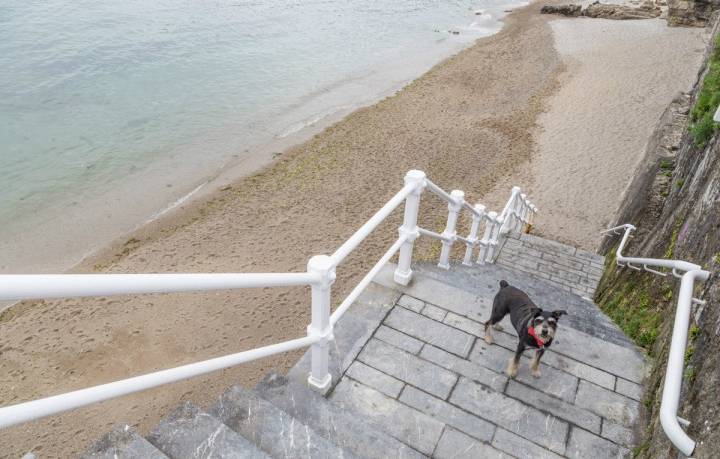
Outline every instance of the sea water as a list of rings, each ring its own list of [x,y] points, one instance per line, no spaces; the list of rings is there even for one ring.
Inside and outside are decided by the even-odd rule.
[[[339,112],[367,104],[396,89],[476,39],[499,31],[502,12],[515,5],[509,0],[308,0],[304,1],[190,0],[4,0],[0,5],[0,272],[41,272],[67,268],[104,243],[139,226],[202,187],[228,165],[246,160],[263,144],[292,135]]]

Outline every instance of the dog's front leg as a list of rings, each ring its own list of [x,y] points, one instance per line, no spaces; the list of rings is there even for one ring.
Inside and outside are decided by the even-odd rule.
[[[520,359],[525,348],[525,344],[523,342],[519,342],[516,351],[515,355],[510,359],[507,371],[507,375],[511,378],[514,378],[517,374]]]
[[[538,349],[535,353],[531,362],[530,368],[533,377],[538,378],[542,375],[541,374],[539,367],[541,357],[544,353],[544,349]]]

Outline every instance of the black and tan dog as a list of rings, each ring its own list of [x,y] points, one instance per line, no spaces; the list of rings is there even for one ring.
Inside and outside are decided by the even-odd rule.
[[[527,346],[536,349],[530,368],[534,377],[540,377],[539,363],[544,352],[552,343],[555,336],[558,319],[567,312],[559,309],[548,313],[537,307],[523,291],[510,285],[503,279],[500,283],[500,289],[494,299],[492,311],[490,319],[484,323],[485,327],[485,341],[489,344],[493,343],[491,328],[501,330],[499,323],[509,312],[512,324],[517,332],[519,339],[515,355],[511,358],[507,371],[508,376],[516,377],[519,361]]]

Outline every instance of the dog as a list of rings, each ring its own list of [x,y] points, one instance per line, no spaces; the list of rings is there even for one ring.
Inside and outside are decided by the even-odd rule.
[[[512,378],[516,376],[520,359],[525,349],[529,347],[536,349],[530,368],[533,376],[537,378],[541,376],[539,366],[540,360],[546,349],[550,347],[555,336],[557,327],[557,322],[562,315],[567,314],[566,310],[557,310],[550,312],[544,311],[533,303],[525,292],[508,284],[505,280],[500,280],[500,289],[494,299],[493,306],[490,319],[484,323],[485,337],[485,343],[493,344],[492,328],[503,330],[499,323],[509,312],[512,324],[518,333],[519,340],[515,354],[510,360],[507,371],[508,376]]]

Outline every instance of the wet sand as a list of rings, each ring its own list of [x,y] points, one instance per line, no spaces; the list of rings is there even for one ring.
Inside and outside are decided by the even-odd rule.
[[[468,199],[499,209],[513,184],[527,185],[517,178],[528,178],[531,196],[543,210],[551,208],[528,169],[547,151],[541,132],[554,132],[553,104],[579,71],[573,60],[555,50],[551,17],[538,15],[540,5],[531,5],[508,16],[504,29],[440,64],[393,96],[353,113],[302,144],[288,150],[276,163],[209,196],[185,205],[75,268],[75,272],[267,272],[304,271],[311,255],[331,253],[402,186],[402,178],[408,169],[422,169],[442,187],[463,189]],[[239,351],[303,335],[310,318],[309,288],[289,288],[194,294],[160,295],[21,303],[0,315],[0,404],[6,405]],[[41,420],[0,432],[0,454],[13,458],[31,450],[44,457],[64,457],[81,452],[100,435],[120,423],[129,423],[145,433],[170,409],[186,399],[206,407],[231,383],[252,384],[271,368],[285,370],[299,358],[297,351]],[[338,268],[338,278],[333,287],[333,303],[338,304],[396,237],[401,218],[399,210]],[[422,226],[441,232],[447,213],[445,204],[426,193],[422,203]],[[418,244],[418,258],[433,258],[440,249],[427,241]],[[552,236],[553,227],[541,219],[538,230]],[[651,125],[665,107],[656,113],[641,113]],[[611,77],[622,80],[629,69],[622,67]],[[663,72],[661,80],[678,76]],[[588,135],[585,147],[596,142]],[[573,166],[560,161],[568,171]]]

